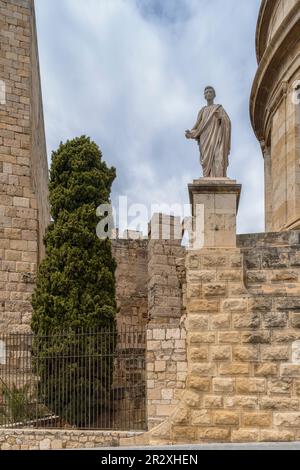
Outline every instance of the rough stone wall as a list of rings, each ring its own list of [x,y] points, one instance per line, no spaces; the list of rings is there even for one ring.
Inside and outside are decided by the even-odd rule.
[[[113,253],[117,263],[116,278],[116,293],[117,303],[119,311],[117,316],[118,328],[129,326],[135,326],[142,327],[146,325],[148,318],[148,240],[129,240],[119,239],[114,241],[112,245]]]
[[[246,235],[238,237],[238,249],[204,249],[200,251],[188,251],[186,260],[187,278],[187,314],[186,327],[187,331],[188,369],[186,386],[179,402],[169,417],[159,425],[144,435],[123,443],[154,444],[204,442],[241,442],[292,441],[300,439],[300,252],[300,232],[295,231],[281,234]]]
[[[180,221],[173,217],[156,214],[152,217],[150,237],[148,246],[149,304],[149,322],[147,326],[147,354],[146,358],[147,370],[147,398],[148,428],[150,429],[162,422],[174,411],[179,402],[185,386],[187,370],[186,333],[184,322],[185,314],[185,250],[181,245],[181,239],[174,239],[176,228],[181,230]],[[165,228],[170,234],[170,239],[163,239]]]
[[[0,293],[0,332],[28,331],[31,315],[31,307],[30,300],[33,289],[37,265],[43,254],[42,238],[44,230],[50,219],[47,198],[48,177],[41,95],[40,88],[33,0],[0,0],[1,21],[0,26],[0,78],[5,83],[6,93],[6,102],[0,106],[0,273]]]
[[[34,10],[32,10],[31,21],[31,68],[32,72],[31,79],[31,157],[30,161],[31,165],[31,181],[34,193],[37,201],[38,219],[38,263],[44,258],[45,250],[43,242],[43,238],[50,219],[48,196],[48,167],[43,108],[40,72],[37,34]]]
[[[136,239],[118,239],[113,241],[112,246],[113,254],[117,262],[116,277],[116,296],[118,309],[117,318],[118,341],[117,345],[118,355],[115,361],[114,368],[113,392],[117,400],[115,404],[117,411],[115,415],[116,419],[114,425],[120,426],[130,418],[135,424],[135,429],[146,429],[146,409],[145,405],[146,395],[146,367],[145,363],[146,349],[146,325],[148,318],[148,252],[147,248],[148,240]]]
[[[86,448],[91,449],[101,447],[113,447],[118,446],[121,438],[129,437],[134,435],[134,433],[113,431],[109,432],[97,431],[54,430],[40,430],[26,429],[22,430],[12,429],[2,429],[0,432],[0,450],[47,450],[76,449],[81,449]]]

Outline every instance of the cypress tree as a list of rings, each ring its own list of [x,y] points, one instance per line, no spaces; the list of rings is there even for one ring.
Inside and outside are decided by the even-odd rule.
[[[110,357],[114,351],[116,302],[115,297],[115,271],[116,265],[112,255],[111,242],[107,239],[99,239],[96,234],[96,228],[99,218],[96,213],[97,206],[110,202],[111,186],[115,177],[115,168],[108,168],[103,160],[99,147],[87,137],[83,136],[60,144],[59,148],[52,155],[49,190],[52,222],[48,228],[44,239],[46,250],[46,255],[39,268],[36,286],[32,301],[33,313],[31,326],[34,334],[33,354],[35,370],[39,377],[39,399],[53,412],[68,424],[78,426],[92,426],[107,406],[111,383],[113,362]]]

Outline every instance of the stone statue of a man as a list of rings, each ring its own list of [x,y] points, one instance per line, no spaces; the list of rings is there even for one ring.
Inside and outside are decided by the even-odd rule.
[[[228,159],[231,148],[231,121],[224,109],[221,105],[214,104],[214,100],[216,96],[214,88],[209,86],[205,88],[204,95],[208,105],[201,109],[198,115],[197,121],[192,130],[187,130],[185,135],[187,139],[193,139],[197,141],[199,146],[201,163],[203,168],[203,176],[209,178],[227,177]]]

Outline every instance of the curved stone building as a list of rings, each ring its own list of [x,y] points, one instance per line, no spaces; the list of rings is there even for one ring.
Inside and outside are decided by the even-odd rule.
[[[257,59],[259,64],[253,86],[250,105],[252,124],[257,137],[261,144],[265,163],[265,199],[266,231],[279,231],[300,227],[300,139],[299,135],[300,105],[299,95],[300,91],[300,0],[263,0],[259,15],[256,38]]]

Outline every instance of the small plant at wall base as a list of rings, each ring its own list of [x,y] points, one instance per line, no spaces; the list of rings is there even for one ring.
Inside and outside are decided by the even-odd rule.
[[[112,378],[112,367],[105,363],[105,355],[113,353],[116,309],[115,290],[115,271],[116,265],[112,255],[111,243],[108,239],[100,240],[96,234],[96,226],[99,221],[96,210],[99,205],[109,203],[112,182],[115,178],[115,168],[108,168],[103,160],[99,147],[87,137],[83,136],[60,145],[57,151],[53,152],[49,187],[52,222],[47,231],[45,238],[46,256],[39,268],[36,288],[32,302],[34,312],[31,325],[35,337],[33,350],[35,371],[40,379],[39,398],[53,413],[72,426],[92,426],[100,409],[105,408]],[[95,331],[106,329],[114,333],[106,336],[104,341],[99,341],[96,335],[87,335],[89,331]],[[90,358],[87,371],[87,357]]]
[[[0,424],[16,424],[25,423],[36,416],[36,409],[34,402],[33,393],[31,389],[30,384],[26,384],[18,388],[15,384],[9,386],[0,378],[0,395],[1,399],[0,414]]]

